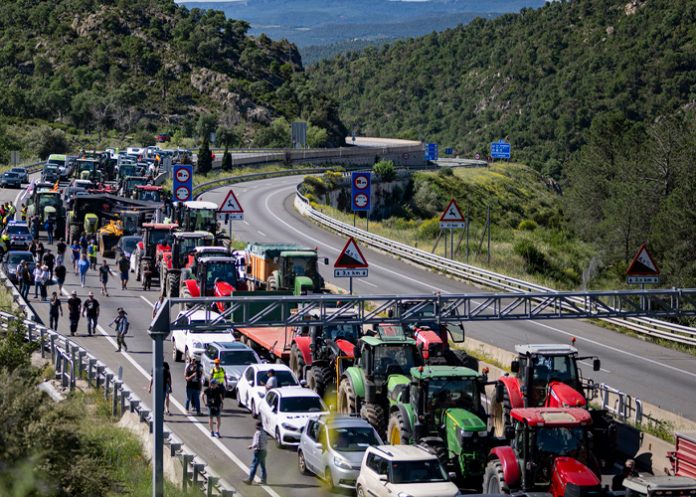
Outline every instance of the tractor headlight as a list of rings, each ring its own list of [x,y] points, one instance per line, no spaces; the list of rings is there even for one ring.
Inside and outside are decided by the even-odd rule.
[[[471,438],[473,437],[475,432],[469,431],[463,431],[461,434],[462,438]]]
[[[488,436],[488,434],[487,430],[480,430],[482,431],[478,431],[477,433],[479,437],[484,438]]]

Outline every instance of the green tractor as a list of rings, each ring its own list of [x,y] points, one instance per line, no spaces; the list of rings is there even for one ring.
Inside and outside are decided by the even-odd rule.
[[[414,368],[410,371],[411,381],[397,384],[389,392],[389,422],[387,430],[387,439],[390,444],[417,444],[430,448],[449,471],[455,473],[459,487],[481,491],[488,453],[492,445],[492,439],[487,427],[487,417],[481,403],[487,378],[476,371],[465,367],[437,365]]]
[[[397,336],[362,336],[354,350],[355,364],[345,369],[341,376],[337,394],[337,412],[344,414],[358,414],[369,422],[382,437],[386,431],[390,400],[389,393],[397,391],[400,385],[408,385],[411,380],[409,376],[413,368],[422,365],[422,357],[413,339]]]

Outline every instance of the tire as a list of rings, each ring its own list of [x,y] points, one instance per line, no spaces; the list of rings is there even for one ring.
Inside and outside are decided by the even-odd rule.
[[[166,290],[169,297],[179,297],[179,292],[181,277],[181,273],[171,272],[167,272],[168,275],[166,283],[168,288]]]
[[[341,414],[358,414],[357,403],[357,399],[352,384],[348,378],[343,378],[340,383],[338,391],[338,397],[336,411]]]
[[[509,490],[504,480],[501,462],[495,460],[489,462],[484,473],[483,484],[483,492],[487,494],[494,494],[509,493]]]
[[[432,439],[428,442],[424,442],[424,446],[437,457],[440,462],[445,468],[449,468],[449,452],[443,440]]]
[[[172,359],[176,362],[181,362],[182,360],[182,354],[177,348],[174,340],[172,340]]]
[[[363,489],[362,486],[358,485],[356,489],[356,497],[366,497]]]
[[[250,407],[250,411],[252,415],[253,418],[258,419],[259,416],[257,412],[256,411],[255,401],[253,400],[252,399]]]
[[[238,393],[237,396],[237,405],[239,409],[245,409],[245,407],[243,403],[242,402],[241,397]]]
[[[505,389],[502,403],[499,403],[495,398],[495,394],[491,401],[490,408],[490,414],[492,421],[494,436],[502,439],[505,435],[505,428],[511,425],[511,420],[510,416],[511,406],[507,390]]]
[[[478,359],[466,353],[466,351],[459,349],[449,349],[445,354],[448,364],[461,367],[466,367],[478,372]]]
[[[373,426],[380,436],[380,437],[384,437],[386,429],[386,414],[381,405],[372,403],[365,403],[360,410],[360,417],[364,419]]]
[[[275,433],[275,439],[277,448],[282,449],[284,448],[280,434],[279,430],[280,429],[276,428]]]
[[[189,289],[185,289],[183,293],[182,298],[192,298],[190,292],[187,290]],[[190,308],[190,305],[186,303],[180,303],[180,309],[182,310],[186,310]]]
[[[333,369],[329,366],[324,366],[317,368],[312,368],[314,375],[314,379],[315,385],[314,389],[320,396],[324,397],[330,387],[334,385],[334,374]]]
[[[387,442],[392,445],[398,445],[402,444],[406,445],[411,443],[411,433],[406,428],[405,423],[405,419],[400,411],[396,411],[390,415],[387,431]]]
[[[304,358],[301,352],[294,342],[291,347],[289,362],[290,362],[290,367],[293,371],[299,380],[306,379],[304,373],[305,367],[305,363]]]
[[[299,472],[303,475],[308,475],[311,473],[310,472],[307,467],[305,459],[302,450],[298,450],[298,468]]]

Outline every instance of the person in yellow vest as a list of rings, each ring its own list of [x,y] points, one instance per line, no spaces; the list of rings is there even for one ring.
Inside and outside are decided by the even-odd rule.
[[[225,372],[224,368],[220,364],[220,360],[221,359],[217,358],[213,360],[214,364],[210,374],[210,381],[215,380],[220,384],[224,386],[227,392],[227,381]]]

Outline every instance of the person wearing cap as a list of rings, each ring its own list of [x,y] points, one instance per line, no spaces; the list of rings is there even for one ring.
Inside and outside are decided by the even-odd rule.
[[[74,336],[77,330],[79,322],[80,317],[81,305],[82,304],[81,299],[77,296],[77,292],[73,291],[70,298],[67,300],[68,310],[70,325],[70,330],[71,336]]]
[[[223,407],[224,392],[221,388],[221,384],[215,379],[211,379],[210,382],[209,387],[204,390],[201,397],[203,397],[208,408],[209,414],[209,428],[211,433],[211,437],[216,437],[220,438],[220,434],[221,418],[220,414]],[[215,418],[217,430],[213,430],[213,418]]]
[[[638,474],[635,470],[635,461],[632,459],[627,459],[621,472],[615,475],[612,479],[612,490],[617,491],[624,490],[623,482],[626,477],[633,476],[638,476]]]
[[[210,374],[210,381],[215,380],[219,383],[225,387],[225,392],[227,389],[227,381],[225,372],[224,368],[220,364],[220,359],[216,357],[213,361],[213,367]]]
[[[190,407],[195,409],[197,415],[201,414],[200,402],[201,380],[203,376],[203,370],[197,357],[192,356],[184,372],[184,376],[186,383],[186,397],[187,397],[185,405],[188,414]]]
[[[272,389],[278,387],[278,380],[273,369],[269,369],[267,372],[267,379],[265,384],[265,388],[267,392]]]
[[[94,294],[91,290],[88,295],[88,299],[86,299],[83,305],[83,310],[82,314],[87,317],[87,325],[88,335],[90,336],[96,333],[97,324],[97,320],[99,316],[100,309],[100,305],[98,301],[94,298]]]
[[[265,462],[266,456],[267,435],[263,429],[263,426],[261,422],[256,422],[256,430],[253,436],[252,443],[247,447],[253,451],[253,459],[249,469],[249,477],[242,481],[246,484],[251,484],[253,481],[257,470],[260,466],[261,482],[262,485],[267,484],[267,474]]]
[[[129,327],[129,322],[127,317],[127,313],[121,306],[117,310],[117,316],[109,325],[110,327],[116,324],[117,342],[118,347],[115,352],[120,352],[122,347],[123,347],[127,353],[127,346],[125,342],[125,337],[128,331]]]

